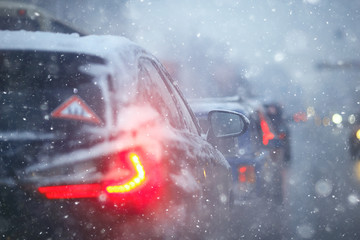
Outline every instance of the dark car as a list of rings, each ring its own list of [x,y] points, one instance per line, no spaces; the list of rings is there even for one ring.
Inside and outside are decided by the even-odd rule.
[[[291,148],[290,133],[290,129],[288,125],[288,119],[284,116],[283,109],[281,104],[277,102],[269,102],[264,104],[265,112],[273,127],[274,132],[275,136],[272,142],[273,149],[272,152],[275,158],[279,159],[279,161],[283,161],[287,165],[291,160]]]
[[[39,31],[51,32],[68,33],[77,33],[81,35],[85,35],[85,33],[67,23],[64,22],[59,19],[57,19],[45,10],[31,4],[25,3],[5,1],[0,1],[0,30],[16,30]]]
[[[355,115],[355,119],[353,124],[350,129],[350,132],[348,141],[349,147],[349,151],[350,155],[353,160],[360,160],[360,126],[359,115],[358,113],[356,117]]]
[[[360,127],[359,114],[355,115],[354,114],[354,119],[353,124],[350,128],[349,132],[348,141],[349,151],[350,157],[354,162],[353,168],[354,178],[358,181],[360,181]]]
[[[230,167],[224,156],[202,137],[196,118],[175,83],[155,57],[125,38],[106,36],[87,36],[21,31],[0,31],[2,42],[0,49],[1,74],[0,95],[0,204],[0,234],[6,239],[152,239],[160,238],[183,239],[222,239],[224,235],[232,199],[231,186],[232,179]],[[247,126],[246,118],[237,113],[225,111],[212,111],[209,116],[213,139],[232,138],[243,133]]]
[[[283,199],[283,181],[282,170],[283,166],[273,153],[274,146],[276,139],[275,132],[270,120],[267,115],[262,103],[256,100],[251,99],[245,100],[235,96],[229,97],[206,99],[207,98],[190,100],[190,104],[199,120],[201,126],[205,134],[209,129],[209,122],[207,116],[208,112],[212,109],[229,109],[245,115],[250,121],[248,129],[244,134],[236,138],[220,139],[215,139],[214,144],[224,155],[232,168],[233,180],[233,190],[236,202],[242,205],[254,204],[255,201],[263,199],[277,205],[282,203]]]

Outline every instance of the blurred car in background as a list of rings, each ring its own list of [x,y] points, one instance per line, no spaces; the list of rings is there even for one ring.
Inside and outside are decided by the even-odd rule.
[[[271,144],[273,148],[271,152],[276,156],[273,157],[285,163],[289,163],[291,159],[291,149],[290,134],[290,130],[288,124],[288,119],[283,115],[283,111],[282,107],[279,103],[275,102],[269,102],[264,104],[265,113],[270,121],[273,128],[274,133],[276,136],[271,140]]]
[[[85,33],[62,21],[53,17],[53,16],[43,9],[31,4],[16,2],[4,1],[0,1],[0,30],[16,30],[39,31],[51,32],[68,33],[77,33],[81,35],[85,35]]]
[[[359,116],[360,115],[356,116],[356,119],[352,125],[351,124],[349,139],[348,141],[349,145],[349,151],[350,155],[353,160],[360,160],[360,125]]]
[[[189,102],[196,115],[205,135],[209,129],[209,122],[207,118],[208,112],[212,109],[229,109],[244,114],[250,121],[249,127],[247,132],[237,138],[232,138],[216,139],[213,144],[222,152],[231,166],[234,180],[233,189],[235,200],[240,203],[246,203],[258,199],[265,199],[276,204],[281,204],[283,200],[283,192],[282,185],[283,181],[282,168],[283,168],[282,159],[277,159],[278,156],[272,153],[274,147],[275,141],[278,141],[272,124],[261,102],[251,99],[245,100],[235,96],[234,97],[191,99]]]
[[[350,130],[348,139],[349,153],[351,158],[354,162],[353,167],[354,178],[358,181],[360,181],[360,127],[359,114],[355,115],[354,113],[354,119],[351,125]]]
[[[1,236],[7,239],[166,239],[220,239],[224,234],[232,199],[231,193],[232,177],[230,167],[224,156],[201,136],[200,128],[192,111],[174,82],[155,57],[125,38],[106,36],[88,36],[20,31],[0,31],[2,42],[0,46],[1,77],[0,106],[0,226]],[[247,128],[246,118],[240,114],[223,110],[209,112],[209,130],[216,141],[232,139],[242,134]]]

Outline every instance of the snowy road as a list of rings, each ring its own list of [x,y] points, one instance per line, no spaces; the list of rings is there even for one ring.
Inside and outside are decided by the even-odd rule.
[[[346,144],[348,133],[346,128],[340,129],[333,127],[316,126],[313,121],[292,126],[293,160],[287,174],[286,199],[284,206],[279,208],[275,208],[268,204],[255,202],[251,208],[238,207],[233,214],[232,239],[315,239],[319,240],[346,239],[360,239],[360,213],[359,197],[360,193],[360,183],[355,178],[353,172],[354,162],[350,160]]]
[[[290,216],[288,216],[288,234],[296,239],[359,239],[360,235],[360,229],[357,227],[360,222],[359,207],[359,190],[360,183],[355,180],[353,173],[354,162],[350,158],[347,145],[348,131],[346,128],[342,129],[317,126],[311,121],[303,126],[294,127],[294,161],[289,176],[289,198],[287,206]]]

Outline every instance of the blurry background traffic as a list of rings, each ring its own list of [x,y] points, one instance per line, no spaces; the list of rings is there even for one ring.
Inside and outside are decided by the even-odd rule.
[[[251,87],[252,92],[266,100],[275,100],[285,103],[288,111],[306,111],[309,116],[330,117],[334,112],[349,117],[359,104],[355,100],[358,91],[356,81],[359,64],[358,42],[359,30],[356,25],[360,17],[359,13],[360,3],[354,0],[345,2],[319,0],[289,1],[282,2],[274,1],[182,1],[178,4],[168,0],[155,1],[145,0],[116,1],[112,0],[101,3],[93,0],[83,1],[41,1],[28,1],[46,9],[55,16],[89,34],[110,34],[126,36],[153,52],[168,65],[169,70],[181,83],[189,96],[197,96],[208,95],[215,91],[213,84],[222,81],[219,86],[225,88],[227,79],[236,78],[240,81],[246,79]],[[332,104],[331,110],[326,106]]]
[[[289,168],[285,171],[284,204],[276,209],[270,208],[265,203],[256,209],[236,212],[233,229],[241,229],[234,234],[239,238],[258,239],[260,235],[279,240],[269,227],[277,221],[280,225],[276,229],[283,239],[360,239],[359,188],[357,176],[357,141],[356,132],[359,121],[360,29],[357,25],[360,20],[360,2],[356,0],[342,1],[318,0],[288,1],[260,0],[218,1],[185,0],[181,1],[159,0],[98,1],[94,0],[82,1],[78,0],[46,1],[33,0],[22,2],[32,3],[47,10],[53,16],[79,29],[86,34],[108,34],[125,36],[147,48],[161,60],[189,99],[230,96],[237,95],[244,99],[256,99],[264,104],[275,103],[280,105],[285,119],[290,127],[291,161]]]

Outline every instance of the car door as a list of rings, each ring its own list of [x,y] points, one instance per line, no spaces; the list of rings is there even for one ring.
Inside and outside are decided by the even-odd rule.
[[[231,175],[228,164],[222,155],[204,139],[200,135],[199,129],[191,111],[186,102],[170,77],[161,66],[155,60],[147,58],[140,59],[140,72],[146,72],[153,79],[146,79],[145,75],[141,76],[143,81],[149,81],[147,84],[149,88],[155,90],[148,93],[153,102],[151,102],[164,118],[175,130],[180,138],[167,145],[167,151],[170,168],[171,173],[180,192],[189,196],[193,205],[192,212],[201,211],[204,217],[204,221],[197,223],[204,226],[211,221],[218,221],[223,215],[229,206],[230,196]]]

